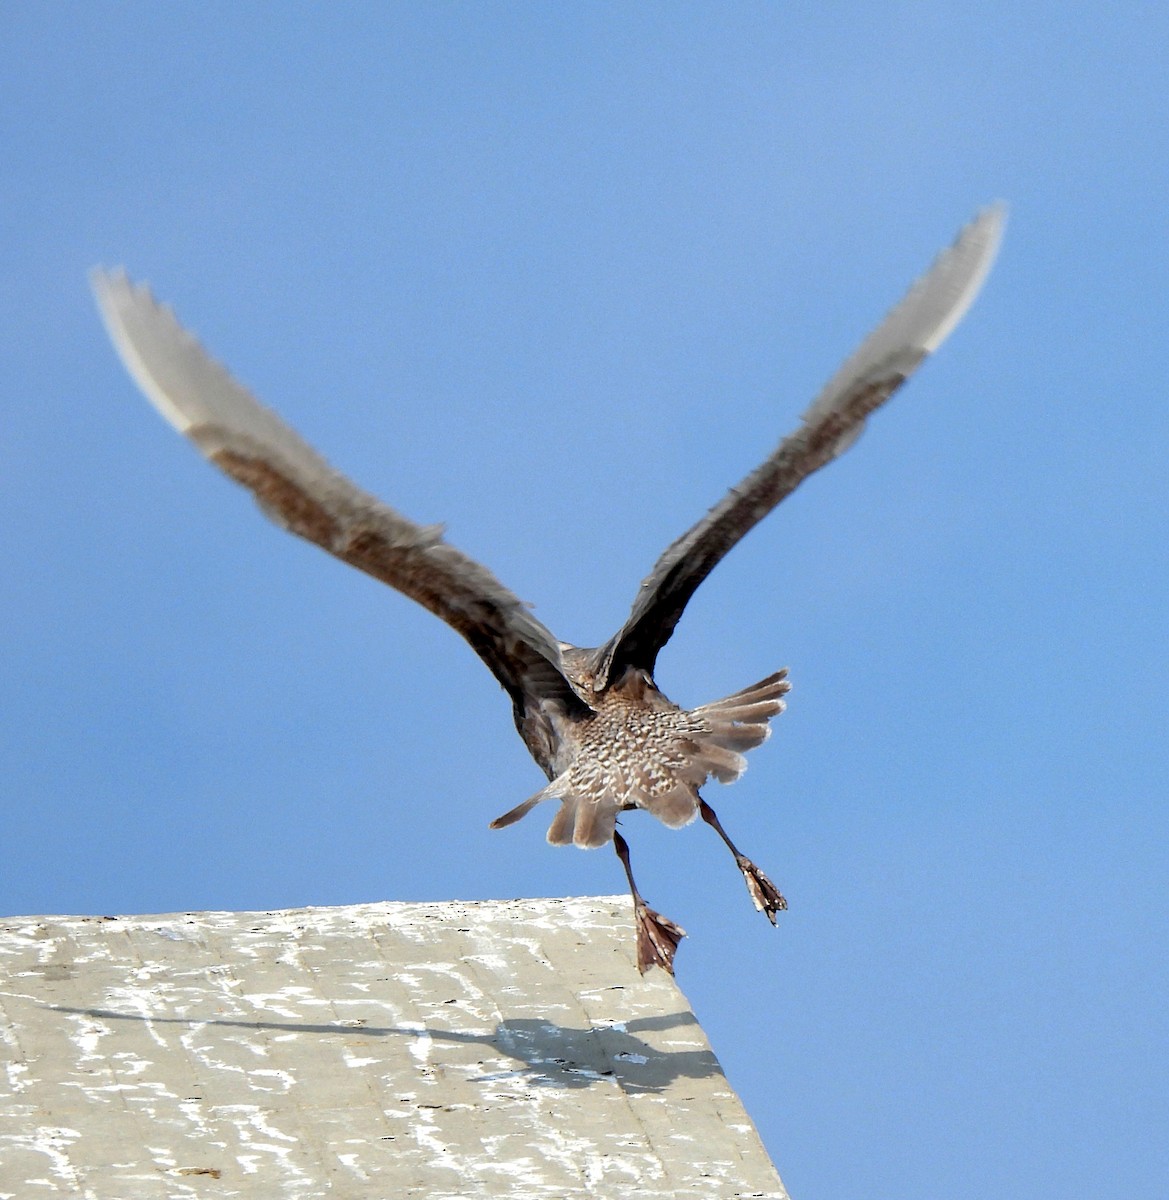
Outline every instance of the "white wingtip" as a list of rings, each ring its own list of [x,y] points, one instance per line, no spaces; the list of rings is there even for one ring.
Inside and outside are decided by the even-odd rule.
[[[996,258],[1006,224],[1007,209],[1005,203],[998,201],[984,208],[960,233],[954,244],[941,254],[922,284],[933,282],[931,299],[945,315],[922,341],[922,350],[933,352],[949,335],[968,310],[981,289]]]
[[[108,334],[129,373],[154,406],[179,432],[184,433],[195,423],[192,415],[175,403],[160,380],[157,364],[145,349],[160,342],[149,326],[168,326],[166,340],[174,347],[190,339],[169,309],[156,301],[146,286],[132,284],[122,268],[109,271],[96,266],[89,273],[90,283]]]
[[[157,301],[146,286],[132,283],[122,271],[93,270],[90,275],[91,285],[111,339],[130,375],[157,410],[181,433],[193,436],[200,431],[217,430],[217,437],[211,441],[195,439],[206,456],[225,440],[245,439],[252,449],[259,447],[281,459],[285,470],[294,470],[303,483],[316,478],[333,478],[332,469],[311,447],[231,376],[178,321],[170,307]]]
[[[829,414],[853,388],[875,374],[884,374],[892,368],[908,375],[947,338],[971,306],[992,267],[1005,228],[1006,206],[1000,202],[984,208],[960,231],[953,244],[940,253],[925,274],[916,281],[903,298],[836,372],[804,415],[805,422],[811,423]],[[860,425],[847,434],[839,449],[845,449],[860,434]]]

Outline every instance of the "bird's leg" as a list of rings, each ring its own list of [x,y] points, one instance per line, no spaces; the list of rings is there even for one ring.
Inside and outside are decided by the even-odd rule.
[[[700,812],[704,821],[714,829],[732,853],[745,881],[756,908],[765,913],[772,924],[776,925],[776,913],[787,908],[787,902],[771,880],[749,859],[739,851],[726,833],[713,809],[704,800],[700,800]]]
[[[637,941],[637,957],[639,970],[643,975],[654,965],[659,966],[673,976],[673,960],[678,945],[686,933],[680,926],[648,907],[639,892],[632,875],[628,845],[622,835],[614,831],[614,847],[626,873],[633,901]]]

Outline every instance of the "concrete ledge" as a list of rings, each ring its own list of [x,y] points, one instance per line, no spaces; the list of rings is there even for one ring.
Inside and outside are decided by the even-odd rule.
[[[787,1198],[783,1186],[679,989],[660,971],[642,980],[634,966],[628,897],[473,903],[381,904],[257,913],[210,913],[123,917],[32,917],[0,920],[0,1053],[0,1197],[84,1197],[100,1200],[195,1197],[512,1198]]]

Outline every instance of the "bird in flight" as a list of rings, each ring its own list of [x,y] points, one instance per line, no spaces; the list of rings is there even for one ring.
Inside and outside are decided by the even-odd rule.
[[[973,301],[993,262],[1006,217],[1000,205],[979,213],[829,381],[796,428],[771,454],[662,554],[640,587],[625,624],[601,647],[583,648],[558,640],[489,570],[444,541],[442,527],[416,524],[339,474],[285,423],[232,378],[143,286],[132,283],[123,272],[93,271],[92,285],[109,334],[131,376],[163,416],[226,474],[248,489],[273,521],[416,600],[466,638],[511,698],[517,732],[550,782],[490,825],[507,827],[547,799],[559,803],[547,836],[551,844],[596,848],[612,841],[626,874],[633,901],[639,970],[658,966],[673,974],[674,953],[685,931],[647,905],[634,882],[627,842],[616,827],[620,813],[644,808],[670,827],[684,826],[700,815],[729,847],[755,905],[773,923],[787,902],[773,882],[735,846],[699,790],[711,779],[732,783],[747,767],[743,754],[764,741],[790,687],[785,669],[723,699],[686,711],[669,700],[654,682],[655,663],[693,593],[727,552],[802,481],[855,443],[869,415],[892,395],[951,332]]]

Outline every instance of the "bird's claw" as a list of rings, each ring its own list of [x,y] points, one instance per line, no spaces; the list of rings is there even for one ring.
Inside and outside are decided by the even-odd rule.
[[[742,856],[737,856],[736,860],[745,880],[749,893],[756,908],[765,913],[772,925],[776,925],[776,913],[787,909],[786,900],[771,880],[750,860]]]
[[[677,947],[686,934],[679,925],[642,903],[636,903],[635,908],[635,918],[637,937],[637,955],[639,971],[644,975],[652,966],[658,966],[673,976],[673,961]]]

